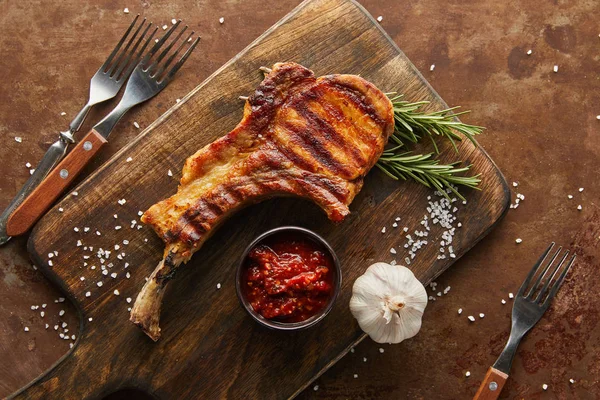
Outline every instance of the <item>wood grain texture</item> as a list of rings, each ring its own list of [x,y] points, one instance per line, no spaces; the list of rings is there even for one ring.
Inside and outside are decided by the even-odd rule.
[[[241,120],[243,103],[237,97],[249,94],[262,79],[258,67],[280,61],[296,61],[314,70],[317,75],[332,73],[358,73],[385,91],[400,90],[410,99],[430,99],[436,109],[446,105],[375,22],[355,1],[317,0],[303,3],[183,99],[148,128],[138,138],[77,188],[78,196],[69,195],[38,224],[29,242],[30,253],[42,270],[68,294],[79,308],[82,331],[74,348],[49,371],[15,396],[21,398],[96,398],[122,388],[138,388],[164,398],[287,398],[295,395],[364,337],[347,308],[353,282],[373,261],[389,261],[389,248],[401,244],[401,235],[381,235],[381,226],[390,226],[396,216],[401,216],[403,225],[416,229],[425,212],[429,190],[411,182],[395,182],[375,170],[367,177],[365,186],[351,206],[352,215],[340,225],[334,226],[314,204],[294,199],[275,199],[246,209],[227,221],[180,272],[166,293],[161,322],[164,336],[155,344],[128,321],[128,297],[134,298],[161,256],[163,245],[148,227],[140,229],[129,227],[140,211],[175,192],[185,157],[229,131]],[[253,238],[267,229],[284,224],[300,225],[316,231],[327,239],[342,260],[343,289],[330,315],[321,324],[309,330],[295,333],[270,331],[254,323],[237,302],[234,285],[234,274],[240,253]],[[457,230],[453,245],[458,258],[488,232],[506,210],[509,200],[507,184],[485,152],[466,141],[460,144],[460,157],[473,165],[474,171],[483,175],[482,191],[464,192],[470,201],[457,212],[464,228]],[[452,259],[437,260],[438,245],[425,246],[410,267],[423,282],[429,282],[450,266]],[[95,254],[98,248],[110,249],[116,279],[102,275]],[[60,253],[49,268],[45,255],[54,249]],[[75,245],[77,239],[94,248],[93,253]],[[436,225],[430,233],[437,240],[443,231]],[[75,234],[72,227],[87,227],[91,232]],[[91,270],[92,262],[82,259],[88,253],[98,268]],[[442,153],[448,159],[457,157],[446,149]],[[116,260],[115,254],[125,251],[124,260]]]
[[[499,397],[503,387],[506,382],[508,378],[507,374],[493,367],[490,367],[487,372],[478,390],[473,399],[474,400],[495,400]]]
[[[107,141],[106,139],[93,129],[92,129],[50,173],[13,213],[7,221],[7,232],[9,236],[17,236],[25,233],[35,224],[70,185],[87,164],[92,160],[95,155]],[[66,176],[60,175],[66,171]]]

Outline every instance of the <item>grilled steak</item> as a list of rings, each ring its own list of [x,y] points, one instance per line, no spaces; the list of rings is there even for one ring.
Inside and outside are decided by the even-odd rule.
[[[162,299],[165,287],[181,263],[187,262],[226,217],[242,207],[275,196],[299,196],[312,200],[325,211],[330,220],[340,222],[349,212],[348,206],[362,187],[364,177],[377,161],[394,128],[392,104],[386,96],[371,83],[355,75],[332,75],[316,78],[313,72],[296,63],[277,63],[246,102],[242,120],[230,133],[206,146],[187,159],[178,191],[175,195],[154,205],[143,214],[142,221],[152,226],[165,243],[164,257],[141,290],[132,309],[130,320],[139,326],[155,341],[160,337],[159,318]]]

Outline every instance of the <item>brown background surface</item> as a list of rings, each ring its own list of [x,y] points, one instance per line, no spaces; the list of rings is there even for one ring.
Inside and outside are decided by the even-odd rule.
[[[489,128],[479,141],[511,181],[520,182],[515,191],[527,196],[518,209],[510,211],[497,228],[438,280],[440,289],[451,285],[451,291],[428,307],[420,335],[399,345],[382,347],[366,340],[317,381],[318,391],[308,389],[300,398],[358,398],[456,399],[472,397],[488,366],[495,360],[509,334],[510,307],[499,302],[515,291],[538,254],[552,239],[576,249],[580,257],[552,308],[522,344],[502,398],[600,398],[600,310],[598,264],[600,234],[597,179],[600,144],[600,39],[600,29],[592,17],[600,12],[599,2],[505,1],[375,1],[361,2],[375,16],[383,15],[382,26],[448,103],[475,110],[466,120]],[[132,122],[147,126],[175,102],[299,3],[295,1],[149,2],[118,2],[107,0],[86,3],[70,0],[62,2],[9,0],[0,3],[0,133],[5,143],[0,148],[0,207],[4,207],[29,175],[25,162],[36,163],[59,130],[65,128],[84,100],[89,79],[120,35],[124,20],[130,21],[134,13],[142,10],[160,24],[182,17],[203,36],[199,48],[175,80],[160,96],[128,114],[121,123],[119,131],[88,172],[102,163],[139,133]],[[66,321],[76,330],[76,317],[70,305],[53,303],[60,294],[31,266],[25,248],[26,240],[18,237],[0,249],[0,395],[8,395],[44,371],[68,350],[68,342],[60,339],[52,329],[45,331],[43,323],[56,324],[59,309],[67,310]],[[95,108],[83,129],[89,128],[108,107]],[[44,319],[31,305],[49,303]],[[485,313],[485,318],[469,323],[465,316]],[[131,14],[123,15],[122,7],[129,7]],[[23,136],[23,143],[16,143],[14,136]],[[461,317],[456,314],[458,307],[465,309]],[[514,244],[517,237],[524,239],[520,245]],[[543,382],[550,386],[544,393]]]

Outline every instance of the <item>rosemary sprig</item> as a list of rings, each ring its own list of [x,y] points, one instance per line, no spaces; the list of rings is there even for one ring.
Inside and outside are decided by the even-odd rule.
[[[397,146],[384,151],[377,163],[377,167],[390,177],[397,180],[411,178],[426,186],[437,190],[449,199],[448,189],[461,199],[466,200],[456,189],[456,184],[476,189],[481,180],[478,175],[474,176],[467,176],[457,175],[469,171],[472,166],[458,167],[460,161],[449,164],[440,164],[438,160],[434,158],[434,153],[424,154],[414,154],[403,149],[406,143],[417,143],[425,136],[429,137],[435,149],[435,155],[440,153],[434,136],[446,138],[450,141],[455,151],[458,152],[456,141],[462,141],[461,133],[475,144],[474,136],[480,134],[484,128],[479,126],[471,125],[460,122],[455,117],[469,112],[453,113],[460,107],[455,107],[428,113],[420,111],[421,107],[430,103],[426,101],[410,102],[402,99],[404,95],[398,95],[393,92],[386,94],[392,102],[395,121],[395,129],[391,139]]]
[[[390,177],[396,180],[401,179],[405,180],[411,178],[426,186],[437,190],[443,194],[446,198],[450,199],[445,189],[449,189],[458,197],[463,200],[466,199],[456,190],[455,185],[460,185],[476,189],[481,180],[478,175],[472,176],[458,176],[456,175],[470,170],[471,165],[458,168],[457,165],[461,162],[457,162],[445,165],[439,164],[439,160],[433,158],[434,153],[413,155],[409,152],[400,153],[399,150],[402,145],[386,150],[382,155],[376,165],[381,170]]]
[[[388,94],[393,105],[395,121],[395,131],[391,138],[396,143],[401,145],[405,141],[416,143],[424,136],[428,136],[432,142],[436,153],[440,152],[434,139],[434,135],[446,138],[451,142],[454,149],[457,153],[458,150],[455,142],[463,140],[459,133],[465,136],[475,144],[474,136],[480,134],[484,128],[479,126],[462,123],[454,117],[471,112],[467,111],[455,113],[453,112],[461,107],[454,107],[439,111],[426,113],[427,112],[420,111],[421,107],[429,103],[428,101],[410,102],[402,99],[404,95],[394,95],[395,93]]]

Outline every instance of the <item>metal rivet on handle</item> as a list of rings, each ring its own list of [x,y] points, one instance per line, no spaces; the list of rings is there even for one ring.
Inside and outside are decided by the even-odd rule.
[[[93,147],[92,143],[89,141],[85,141],[83,145],[83,149],[87,151],[90,151]]]
[[[69,174],[67,169],[61,169],[59,173],[60,177],[64,179],[66,179],[67,178]]]
[[[498,388],[498,384],[496,382],[492,381],[489,385],[489,389],[492,391],[496,391]]]

